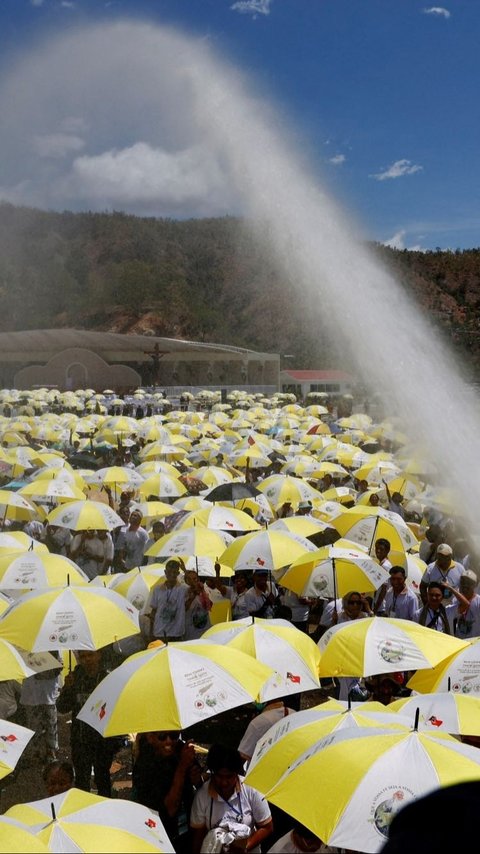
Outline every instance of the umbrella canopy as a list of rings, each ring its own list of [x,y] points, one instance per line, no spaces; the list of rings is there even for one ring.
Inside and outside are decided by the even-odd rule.
[[[97,649],[122,638],[139,632],[138,612],[120,595],[109,589],[88,585],[81,587],[54,588],[46,591],[41,590],[27,593],[13,604],[0,618],[0,637],[31,651]]]
[[[165,579],[164,568],[153,569],[151,565],[140,568],[135,568],[123,574],[119,574],[119,578],[113,586],[116,592],[125,597],[138,611],[142,611],[147,604],[151,589],[158,583],[162,583]]]
[[[437,788],[471,780],[478,780],[480,775],[480,752],[445,734],[370,728],[347,728],[328,735],[300,754],[270,790],[261,793],[271,802],[313,831],[325,844],[367,852],[377,852],[386,840],[389,826],[396,812],[410,801]],[[338,773],[341,768],[349,769],[346,774]]]
[[[366,676],[403,670],[430,669],[448,656],[466,647],[466,642],[445,634],[430,629],[408,620],[375,617],[354,620],[332,627],[323,636],[318,643],[321,653],[320,676]]]
[[[49,850],[45,844],[32,833],[29,829],[19,822],[11,818],[0,816],[0,850],[11,852],[11,854],[46,854]]]
[[[48,551],[47,546],[44,544],[34,539],[22,531],[17,531],[13,532],[0,532],[0,555],[17,550],[25,551],[31,549],[37,551]]]
[[[0,490],[0,519],[6,520],[23,521],[38,518],[39,512],[36,507],[23,496],[15,492],[7,490]]]
[[[386,707],[386,711],[414,717],[419,708],[419,729],[430,731],[446,732],[452,734],[475,735],[480,737],[480,698],[449,692],[442,693],[418,694],[396,700]]]
[[[35,733],[32,730],[6,720],[0,720],[0,779],[2,779],[13,771],[28,743]]]
[[[145,552],[146,556],[190,556],[194,555],[211,557],[215,558],[223,552],[226,546],[233,539],[230,535],[222,531],[214,531],[200,527],[183,530],[176,530],[160,538]]]
[[[194,512],[183,520],[179,529],[185,529],[196,526],[208,528],[212,530],[232,532],[237,531],[244,532],[261,530],[261,526],[248,514],[236,508],[217,505],[206,509],[202,509]]]
[[[296,559],[281,577],[281,585],[302,597],[336,598],[344,595],[353,590],[359,590],[365,593],[377,590],[381,585],[389,582],[389,573],[363,551],[333,546],[323,547]]]
[[[176,477],[161,472],[147,478],[141,485],[138,490],[141,497],[147,501],[150,495],[158,497],[159,499],[180,497],[185,494],[187,490],[183,483],[178,478],[181,472],[178,472]]]
[[[27,551],[15,556],[10,555],[0,556],[0,590],[29,590],[39,588],[61,586],[69,584],[87,584],[89,580],[87,575],[70,559],[61,555],[39,552]]]
[[[281,474],[277,474],[267,478],[259,484],[259,489],[266,497],[273,508],[277,508],[286,502],[289,502],[296,507],[300,502],[310,500],[321,497],[320,493],[300,478]]]
[[[269,527],[270,530],[291,532],[306,538],[328,529],[332,529],[331,525],[311,516],[292,516],[275,520]]]
[[[12,679],[21,681],[39,671],[34,665],[35,658],[26,651],[18,649],[12,644],[4,639],[0,639],[0,681]],[[45,654],[54,661],[53,655]]]
[[[212,502],[226,502],[224,501],[235,502],[247,498],[254,497],[259,494],[259,490],[252,485],[241,482],[231,482],[218,485],[211,490],[205,495],[205,499]]]
[[[382,704],[374,702],[356,703],[350,706],[340,701],[331,699],[321,705],[291,714],[274,724],[258,741],[248,769],[249,784],[264,792],[269,790],[301,753],[330,733],[353,727],[392,727],[405,730],[411,729],[412,718],[390,712]]]
[[[227,710],[255,700],[265,683],[272,675],[272,669],[241,652],[201,640],[182,643],[171,643],[154,647],[131,656],[112,672],[96,687],[78,715],[79,719],[87,723],[104,736],[117,735],[131,731],[180,730]]]
[[[469,641],[459,650],[454,651],[435,666],[432,670],[417,673],[409,680],[408,687],[421,693],[438,692],[446,692],[451,689],[455,693],[469,694],[480,697],[480,637]]]
[[[74,483],[70,483],[66,480],[41,478],[31,482],[19,490],[18,494],[25,496],[39,503],[50,503],[52,504],[65,503],[76,500],[85,500],[85,494]]]
[[[262,662],[276,671],[260,691],[260,700],[264,702],[282,696],[319,688],[318,670],[320,659],[319,649],[306,633],[300,631],[287,621],[280,619],[262,620],[248,617],[233,622],[219,623],[206,631],[202,637],[206,640],[240,650]]]
[[[146,852],[175,852],[157,812],[141,805],[121,799],[105,798],[73,788],[61,794],[28,803],[15,805],[8,810],[7,816],[25,823],[47,847],[50,852],[70,851],[109,854],[113,852]]]
[[[341,536],[347,537],[370,550],[378,538],[385,538],[389,540],[392,549],[402,551],[410,549],[419,543],[400,515],[380,508],[371,508],[359,505],[345,511],[339,516],[333,519],[331,523]]]
[[[91,500],[70,502],[66,505],[61,506],[50,512],[47,517],[48,523],[75,531],[86,530],[112,530],[117,527],[123,526],[124,522],[116,512],[106,504]]]
[[[315,546],[308,540],[288,532],[273,531],[267,530],[244,535],[235,539],[220,556],[220,562],[232,567],[235,571],[247,569],[262,569],[271,570],[278,569],[291,563],[306,552],[315,550]]]

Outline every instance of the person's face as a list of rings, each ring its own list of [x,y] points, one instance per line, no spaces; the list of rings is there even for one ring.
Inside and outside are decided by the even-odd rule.
[[[95,675],[100,668],[102,656],[100,651],[86,650],[81,650],[78,654],[79,663],[89,675]]]
[[[120,508],[119,509],[118,514],[126,524],[129,520],[130,516],[130,511],[128,507],[122,507]]]
[[[174,586],[176,584],[179,574],[179,568],[172,566],[167,566],[165,570],[165,575],[166,581],[170,586]]]
[[[47,794],[50,797],[65,792],[71,788],[73,784],[73,781],[71,775],[61,768],[55,768],[49,773],[45,782],[45,786]]]
[[[381,680],[378,686],[376,694],[379,702],[385,705],[389,704],[392,698],[394,689],[393,683],[389,679]]]
[[[361,598],[358,594],[354,593],[349,596],[349,597],[345,605],[345,610],[349,617],[354,619],[358,618],[361,611],[362,602]]]
[[[427,603],[429,607],[433,610],[437,610],[441,604],[443,599],[443,595],[442,591],[438,588],[427,589]]]
[[[227,800],[231,797],[235,790],[238,780],[238,774],[226,768],[223,768],[212,774],[212,782],[215,789],[223,799]]]
[[[162,525],[156,525],[152,528],[152,532],[153,538],[156,542],[157,541],[164,535],[165,531],[164,526]]]
[[[461,577],[459,585],[459,591],[469,600],[473,598],[475,591],[475,584],[472,580],[467,578]]]
[[[371,506],[378,506],[379,504],[379,499],[378,494],[374,493],[372,493],[369,498],[369,502]]]
[[[193,570],[187,570],[185,573],[185,582],[190,588],[195,589],[198,587],[198,578],[197,573]]]
[[[156,731],[147,733],[146,734],[146,738],[148,742],[153,748],[156,754],[162,758],[171,756],[176,754],[178,744],[180,736],[180,732],[170,731]]]
[[[380,562],[386,558],[389,552],[389,550],[384,544],[377,541],[375,544],[375,553],[377,558]]]
[[[235,584],[236,592],[238,593],[242,593],[246,588],[247,584],[246,579],[242,576],[238,576],[235,580]]]
[[[393,590],[396,594],[400,593],[403,589],[405,585],[405,580],[402,573],[394,573],[390,574],[390,584]]]
[[[445,572],[449,567],[451,563],[451,555],[447,555],[439,554],[436,558],[437,565],[441,570]]]
[[[255,574],[254,577],[254,581],[255,585],[259,590],[264,591],[267,589],[267,576],[263,574]]]
[[[130,518],[130,526],[134,528],[138,528],[140,525],[142,518],[141,514],[135,511],[131,513]]]

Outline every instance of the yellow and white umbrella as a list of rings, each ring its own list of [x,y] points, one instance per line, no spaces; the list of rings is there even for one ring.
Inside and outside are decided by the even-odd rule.
[[[21,495],[15,492],[7,490],[0,490],[0,520],[4,520],[24,521],[33,519],[39,517],[39,510],[29,501]]]
[[[137,633],[139,629],[138,612],[127,600],[112,590],[89,585],[75,587],[55,588],[27,593],[13,604],[0,618],[0,637],[30,651],[98,649],[108,644]]]
[[[76,500],[85,500],[85,493],[74,484],[62,479],[55,478],[50,480],[44,478],[33,481],[20,489],[18,493],[38,503],[47,504],[54,504],[65,503]]]
[[[70,559],[62,555],[30,551],[19,554],[0,556],[0,590],[6,591],[11,590],[24,591],[33,589],[69,585],[87,584],[89,580],[87,575]]]
[[[30,549],[36,551],[48,551],[46,545],[34,539],[22,531],[16,531],[12,532],[0,532],[0,555],[18,550],[19,551],[26,551]]]
[[[184,530],[195,526],[203,527],[213,530],[231,532],[245,532],[261,530],[261,526],[248,514],[235,508],[216,505],[212,506],[209,501],[209,509],[201,509],[192,513],[181,522],[179,529]]]
[[[399,619],[374,617],[370,619],[358,619],[337,625],[327,630],[318,643],[321,653],[320,676],[368,676],[405,670],[431,669],[448,656],[464,648],[467,643],[454,637],[433,630],[411,621]]]
[[[348,728],[370,727],[374,728],[389,727],[402,730],[409,730],[415,717],[415,712],[410,716],[394,714],[379,702],[356,703],[352,704],[332,699],[320,705],[288,715],[273,725],[258,741],[248,769],[249,784],[263,792],[268,791],[302,752],[329,734]]]
[[[176,530],[160,538],[145,552],[145,556],[190,556],[195,555],[215,558],[224,552],[226,545],[232,541],[232,536],[222,531],[213,531],[207,528],[198,527],[185,530]]]
[[[49,523],[75,531],[88,530],[112,530],[117,527],[123,526],[124,522],[118,514],[108,505],[101,502],[90,500],[70,502],[61,506],[50,512],[47,517]]]
[[[320,659],[320,654],[318,648],[308,635],[299,630],[287,621],[280,619],[267,620],[248,617],[231,622],[218,623],[204,633],[202,639],[244,652],[272,668],[275,672],[261,690],[259,698],[263,702],[279,697],[319,688],[318,670]]]
[[[296,559],[281,577],[282,587],[291,590],[301,597],[316,597],[326,599],[342,597],[352,590],[358,590],[364,593],[372,593],[385,583],[389,583],[389,575],[387,571],[363,551],[339,547],[333,545],[323,547]]]
[[[114,852],[131,852],[135,854],[149,854],[155,852],[175,852],[157,812],[134,802],[121,799],[105,798],[73,788],[63,793],[40,800],[13,806],[7,812],[7,817],[23,822],[51,852],[74,851],[78,854],[85,852],[93,854],[110,854]]]
[[[10,721],[0,719],[0,779],[2,779],[13,771],[28,743],[35,733],[31,730]]]
[[[408,683],[408,688],[421,693],[446,692],[450,690],[455,694],[459,693],[476,697],[480,697],[480,637],[465,642],[465,646],[453,652],[438,663],[433,669],[415,673]]]
[[[155,568],[151,565],[140,568],[135,568],[123,574],[120,573],[113,587],[116,592],[126,598],[138,611],[142,611],[147,604],[151,590],[156,585],[165,581],[164,567]]]
[[[451,692],[437,692],[426,694],[417,694],[396,700],[386,707],[388,712],[399,713],[414,718],[418,708],[419,716],[418,729],[436,732],[446,732],[452,734],[473,735],[480,736],[480,698]]]
[[[291,563],[306,552],[315,550],[315,546],[308,540],[290,532],[273,531],[267,530],[243,535],[235,539],[220,555],[220,562],[232,567],[235,571],[250,569],[261,569],[273,571]]]
[[[332,520],[332,524],[342,537],[347,537],[370,550],[377,538],[385,538],[389,540],[391,548],[401,551],[409,550],[419,542],[399,514],[388,511],[381,508],[371,508],[358,505],[347,510]]]
[[[173,498],[179,497],[185,494],[187,490],[183,483],[177,478],[161,472],[147,478],[141,485],[138,490],[140,495],[144,500],[148,500],[150,495],[158,497],[158,499]],[[177,475],[180,476],[180,471]]]
[[[390,824],[397,811],[411,801],[437,788],[480,778],[480,751],[462,743],[445,734],[373,728],[342,729],[324,737],[299,754],[273,786],[263,794],[268,801],[286,812],[318,835],[326,845],[366,852],[378,852],[386,841]],[[347,769],[345,774],[338,773],[341,768]]]
[[[2,815],[0,818],[0,850],[14,854],[48,854],[49,850],[45,844],[34,835],[29,828],[25,827],[22,823]]]
[[[157,730],[180,730],[227,710],[255,700],[265,683],[272,675],[272,670],[244,653],[201,640],[182,643],[161,644],[131,656],[103,680],[94,690],[78,715],[78,719],[87,723],[104,736],[117,735],[132,731],[141,732]]]
[[[258,484],[258,488],[266,497],[273,508],[278,508],[286,502],[290,502],[293,506],[297,507],[300,502],[310,500],[321,497],[318,491],[300,478],[286,475],[277,474],[269,477]]]
[[[330,524],[312,516],[293,516],[278,519],[269,525],[269,530],[290,532],[305,538],[332,528]]]

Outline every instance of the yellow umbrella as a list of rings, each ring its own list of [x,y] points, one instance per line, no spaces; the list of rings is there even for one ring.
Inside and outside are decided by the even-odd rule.
[[[40,503],[65,503],[76,500],[85,500],[85,493],[74,484],[70,483],[65,480],[53,479],[46,479],[42,478],[31,482],[17,492],[17,493]]]
[[[359,590],[365,593],[374,593],[381,585],[389,582],[389,575],[387,571],[362,550],[340,547],[336,545],[326,546],[301,556],[295,560],[281,577],[281,586],[294,592],[300,597],[336,598],[345,596],[349,591]]]
[[[226,544],[230,542],[231,536],[222,531],[215,531],[205,528],[198,527],[184,530],[176,530],[158,540],[145,552],[146,556],[190,556],[195,555],[215,558],[225,550]]]
[[[416,670],[431,669],[448,656],[460,651],[467,645],[465,641],[427,628],[411,621],[399,619],[374,617],[354,620],[332,627],[320,638],[319,645],[321,655],[320,676],[369,676],[377,674],[396,672],[400,670]]]
[[[78,715],[78,719],[87,723],[104,736],[117,735],[132,731],[180,730],[227,710],[255,700],[265,683],[272,675],[272,669],[237,650],[199,640],[182,643],[161,644],[131,656],[103,680],[94,690]]]
[[[6,520],[25,521],[39,517],[39,510],[31,503],[21,495],[12,491],[6,490],[0,490],[0,519]]]
[[[179,497],[185,494],[187,490],[183,483],[179,480],[180,472],[178,472],[176,477],[161,473],[151,476],[144,481],[139,488],[139,494],[144,499],[148,499],[150,495],[156,496],[160,499],[167,498],[174,498]]]
[[[34,591],[27,593],[13,604],[0,618],[0,637],[30,651],[98,649],[117,640],[139,632],[138,613],[123,597],[111,590],[100,587],[85,585]]]
[[[215,530],[231,532],[244,532],[261,530],[261,526],[248,514],[240,510],[231,507],[215,506],[210,505],[209,509],[201,509],[193,512],[181,522],[180,529],[185,529],[196,526],[205,527],[211,530]]]
[[[330,699],[325,703],[287,716],[276,723],[258,741],[248,769],[248,783],[264,793],[272,788],[289,766],[304,751],[329,734],[348,728],[369,727],[373,728],[386,727],[408,730],[414,718],[392,713],[388,708],[377,702],[358,703],[353,706],[341,701]]]
[[[11,818],[0,816],[0,849],[15,854],[48,854],[49,850],[46,845],[31,832],[27,827]]]
[[[236,538],[220,555],[220,562],[232,567],[236,571],[244,569],[260,569],[271,570],[278,569],[291,563],[307,551],[313,551],[315,548],[311,542],[296,535],[288,532],[275,531],[267,530],[244,535]]]
[[[278,519],[269,525],[269,530],[287,531],[298,535],[305,538],[332,528],[331,525],[312,516],[292,516]]]
[[[451,654],[443,659],[432,669],[415,673],[408,683],[408,687],[421,693],[446,692],[450,690],[454,693],[460,693],[480,697],[480,637],[465,642],[464,646],[458,650],[452,650]]]
[[[0,590],[19,590],[23,591],[40,588],[59,586],[70,584],[88,584],[88,576],[70,559],[62,555],[30,551],[26,551],[16,555],[8,555],[0,556]]]
[[[241,651],[272,668],[275,672],[262,688],[259,697],[262,702],[307,690],[315,690],[319,688],[318,670],[320,659],[319,649],[308,635],[281,619],[261,619],[248,617],[230,622],[218,623],[204,633],[202,639]]]
[[[0,532],[0,555],[18,550],[21,551],[31,550],[38,551],[48,551],[46,545],[34,539],[22,531],[13,531],[11,532]]]
[[[109,506],[99,501],[85,500],[70,502],[66,505],[62,505],[49,513],[47,517],[49,523],[75,531],[88,530],[112,530],[117,527],[121,527],[124,523],[120,516]]]
[[[131,852],[135,854],[154,852],[175,852],[157,812],[134,802],[121,799],[109,799],[73,788],[63,793],[40,800],[11,807],[7,812],[7,816],[29,825],[40,841],[44,843],[51,852],[66,851],[87,852],[98,854],[110,854],[114,852]]]
[[[378,538],[384,538],[388,539],[393,549],[400,551],[408,550],[417,544],[417,540],[404,521],[397,513],[393,513],[382,508],[364,507],[358,505],[344,511],[342,515],[338,516],[332,520],[332,525],[341,535],[359,543],[370,550]]]

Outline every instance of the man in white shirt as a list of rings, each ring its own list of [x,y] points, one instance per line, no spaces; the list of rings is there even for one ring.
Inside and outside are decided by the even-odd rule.
[[[465,570],[460,580],[460,592],[468,601],[468,606],[464,606],[457,600],[452,609],[454,633],[456,637],[468,639],[480,636],[480,595],[476,594],[475,590],[478,581],[477,576],[472,570]]]
[[[429,564],[423,575],[420,585],[420,594],[423,602],[426,602],[426,597],[427,587],[430,582],[435,581],[445,585],[443,604],[446,605],[452,602],[452,595],[451,588],[459,590],[460,579],[464,572],[464,567],[459,563],[453,560],[453,551],[450,545],[446,543],[440,543],[436,550],[436,558],[434,562]]]
[[[245,594],[244,603],[250,615],[268,619],[273,617],[273,606],[278,596],[278,591],[274,583],[268,578],[269,574],[269,570],[255,570],[253,577],[254,586]]]
[[[140,510],[133,510],[130,515],[128,528],[121,531],[117,540],[116,549],[119,559],[119,566],[125,570],[129,570],[136,567],[140,567],[143,563],[148,537],[147,531],[141,526],[142,516]]]
[[[186,584],[179,584],[178,579],[180,571],[178,562],[173,559],[167,562],[165,569],[166,582],[162,585],[158,584],[153,589],[151,597],[151,611],[150,615],[151,631],[151,638],[164,641],[181,641],[185,633],[185,601],[188,588]]]
[[[281,698],[277,698],[268,702],[264,705],[263,711],[250,722],[240,742],[238,749],[241,756],[246,762],[250,762],[252,757],[257,743],[262,736],[276,723],[284,717],[294,713],[293,709],[289,708],[285,705],[285,701]]]
[[[375,613],[381,616],[392,617],[401,619],[414,620],[416,611],[418,610],[419,602],[415,593],[407,587],[406,580],[406,573],[404,568],[400,566],[393,566],[389,571],[389,587],[385,589],[384,597],[378,599]]]

